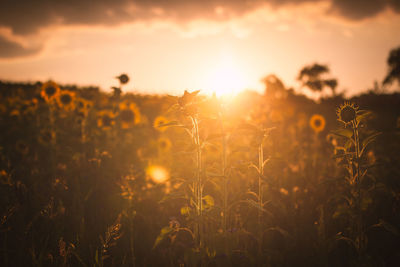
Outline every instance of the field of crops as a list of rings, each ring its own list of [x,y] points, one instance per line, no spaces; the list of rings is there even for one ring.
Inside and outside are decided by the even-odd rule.
[[[0,83],[0,266],[400,266],[400,93],[369,92],[347,100],[341,95],[322,98],[317,102],[278,85],[274,79],[268,83],[264,95],[246,90],[231,100],[183,90],[180,96],[147,95],[124,92],[123,81],[111,94],[96,89],[57,85],[54,81],[32,84]]]

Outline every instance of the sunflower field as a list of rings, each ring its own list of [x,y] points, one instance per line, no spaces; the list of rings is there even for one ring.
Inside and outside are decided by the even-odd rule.
[[[107,93],[93,87],[62,86],[52,81],[33,84],[0,83],[0,266],[340,266],[400,266],[400,94],[370,92],[348,99],[341,95],[312,100],[289,89],[275,91],[267,87],[264,94],[246,91],[231,99],[203,95],[201,91],[184,92],[179,96],[137,94],[124,92],[124,86],[130,77],[120,75],[120,86]]]

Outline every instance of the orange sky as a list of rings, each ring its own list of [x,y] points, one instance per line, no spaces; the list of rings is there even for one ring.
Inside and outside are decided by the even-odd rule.
[[[339,91],[346,89],[350,95],[372,87],[374,80],[382,81],[387,70],[386,60],[391,49],[400,46],[400,14],[387,7],[375,14],[355,19],[343,12],[339,14],[329,1],[301,2],[276,7],[261,5],[240,14],[236,11],[229,16],[225,16],[226,9],[221,7],[214,8],[213,13],[224,17],[220,20],[201,14],[186,18],[182,21],[162,16],[165,11],[161,8],[150,9],[155,15],[149,19],[127,20],[116,23],[95,23],[87,22],[67,23],[63,20],[39,24],[36,28],[26,29],[10,20],[0,21],[0,38],[9,42],[4,45],[0,42],[0,48],[10,48],[10,42],[20,45],[27,53],[14,49],[0,54],[0,79],[15,81],[31,81],[52,79],[62,84],[97,85],[106,90],[117,84],[114,76],[124,72],[131,76],[131,81],[124,89],[142,92],[179,94],[185,89],[194,90],[201,89],[206,92],[219,91],[237,91],[244,88],[262,90],[261,78],[272,73],[278,75],[286,85],[298,88],[296,78],[302,66],[316,62],[330,66],[332,76],[339,79]]]

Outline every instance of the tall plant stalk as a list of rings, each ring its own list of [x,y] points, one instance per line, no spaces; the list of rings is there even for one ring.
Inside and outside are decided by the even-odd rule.
[[[197,217],[196,224],[196,242],[201,248],[202,244],[202,225],[203,224],[202,219],[202,209],[203,211],[202,202],[202,197],[203,199],[202,192],[203,188],[202,173],[202,158],[201,145],[199,131],[199,127],[197,118],[190,116],[192,122],[193,128],[193,133],[192,137],[196,148],[196,179],[194,187],[194,192],[196,201],[195,206],[196,204],[196,213]]]
[[[363,221],[361,207],[361,198],[362,200],[361,191],[361,180],[360,163],[361,159],[360,154],[360,143],[358,126],[359,124],[355,118],[351,123],[353,131],[353,136],[355,155],[354,166],[355,164],[355,170],[353,170],[353,173],[356,172],[356,176],[354,180],[354,185],[356,193],[356,210],[357,218],[356,222],[357,222],[356,234],[358,239],[356,243],[357,249],[361,252],[363,249],[364,238],[363,235]]]
[[[259,152],[258,150],[259,159],[259,166],[258,185],[258,198],[259,202],[258,217],[258,224],[260,229],[260,233],[261,233],[262,227],[262,215],[263,201],[262,182],[262,178],[264,174],[264,162],[263,147],[262,140],[259,146]]]
[[[227,232],[228,200],[228,187],[227,166],[227,148],[225,132],[222,115],[220,113],[219,119],[221,131],[222,139],[222,166],[223,188],[223,193],[222,191],[223,196],[222,219],[223,241],[224,250],[226,255],[228,255],[227,238]]]

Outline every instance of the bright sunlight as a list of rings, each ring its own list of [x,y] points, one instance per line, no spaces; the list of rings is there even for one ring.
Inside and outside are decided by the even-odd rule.
[[[234,95],[245,89],[247,83],[246,76],[246,72],[243,68],[242,70],[240,65],[231,54],[227,53],[223,53],[215,66],[210,68],[206,80],[204,88],[204,93],[211,94],[215,92],[217,96]]]

